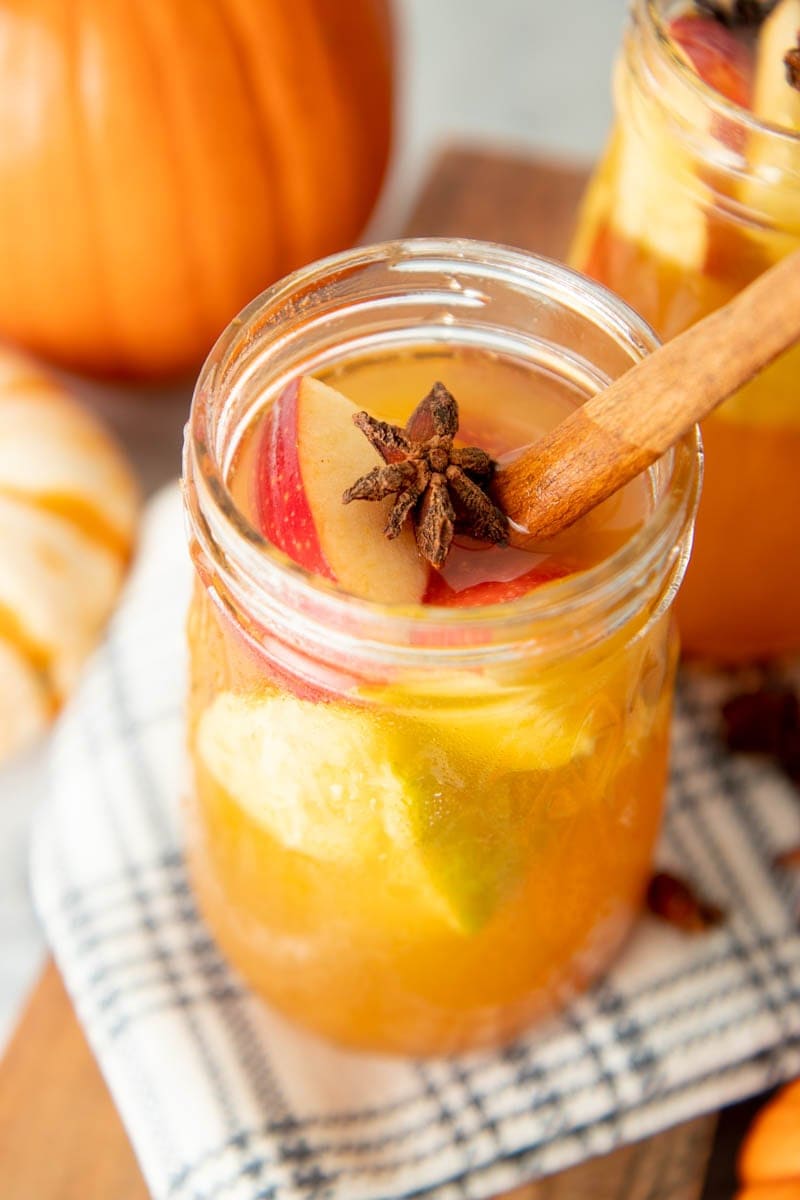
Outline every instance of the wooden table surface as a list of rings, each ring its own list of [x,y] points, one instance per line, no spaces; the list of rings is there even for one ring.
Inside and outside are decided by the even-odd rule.
[[[54,964],[47,964],[0,1067],[0,1195],[3,1200],[147,1200],[148,1193],[123,1129]],[[445,152],[434,167],[407,228],[408,234],[476,237],[516,245],[558,258],[565,252],[586,172],[567,164],[459,148]],[[691,1200],[701,1195],[717,1119],[710,1115],[513,1193],[515,1200]]]

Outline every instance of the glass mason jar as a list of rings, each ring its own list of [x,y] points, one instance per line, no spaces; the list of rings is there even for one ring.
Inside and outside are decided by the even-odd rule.
[[[661,816],[676,649],[669,612],[689,554],[700,473],[699,436],[690,435],[650,472],[648,511],[640,528],[600,565],[554,582],[508,604],[476,608],[386,607],[355,598],[301,568],[262,538],[233,500],[229,483],[242,432],[289,380],[366,354],[379,360],[417,347],[479,350],[489,364],[503,356],[587,396],[653,349],[657,339],[641,320],[606,290],[555,264],[493,245],[450,240],[397,242],[349,252],[297,272],[256,299],[221,336],[198,381],[185,443],[185,499],[196,582],[189,620],[191,675],[188,722],[193,781],[187,808],[188,857],[196,898],[223,951],[260,993],[289,1016],[339,1042],[386,1051],[436,1054],[505,1040],[602,970],[623,939],[641,905]]]
[[[684,6],[667,0],[635,0],[614,77],[616,120],[609,144],[586,195],[570,262],[621,294],[666,340],[719,306],[770,265],[800,245],[800,136],[760,122],[707,86],[675,51],[666,34],[667,21]],[[800,348],[793,349],[703,423],[706,469],[693,558],[676,608],[685,651],[725,662],[753,660],[800,648],[800,471]]]

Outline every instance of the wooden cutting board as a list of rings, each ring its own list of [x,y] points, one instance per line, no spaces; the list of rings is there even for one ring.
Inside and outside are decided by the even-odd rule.
[[[47,964],[0,1067],[0,1194],[3,1200],[147,1200],[148,1194],[124,1131],[53,962]],[[515,245],[557,258],[564,256],[587,171],[558,162],[523,158],[474,149],[454,148],[444,153],[434,165],[407,229],[408,234],[476,237]],[[702,1189],[716,1121],[710,1116],[689,1123],[513,1193],[516,1200],[696,1200]]]

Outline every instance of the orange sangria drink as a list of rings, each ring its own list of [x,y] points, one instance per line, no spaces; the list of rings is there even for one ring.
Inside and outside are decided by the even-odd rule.
[[[266,292],[221,337],[199,379],[185,443],[185,495],[196,580],[190,617],[188,860],[197,900],[222,950],[258,992],[289,1017],[339,1043],[382,1051],[432,1055],[506,1041],[603,970],[631,927],[647,887],[662,808],[676,649],[670,610],[689,552],[701,468],[697,434],[688,437],[651,470],[570,529],[532,551],[513,548],[513,531],[491,495],[493,471],[656,345],[649,328],[610,293],[563,267],[490,244],[422,240],[353,251],[308,268]]]
[[[775,261],[800,246],[800,0],[700,0],[636,0],[615,75],[616,123],[604,156],[587,193],[571,256],[572,263],[622,295],[666,339],[721,305]],[[800,350],[792,350],[713,414],[703,425],[707,469],[693,557],[677,607],[683,648],[689,652],[723,662],[755,660],[800,648],[800,371]]]

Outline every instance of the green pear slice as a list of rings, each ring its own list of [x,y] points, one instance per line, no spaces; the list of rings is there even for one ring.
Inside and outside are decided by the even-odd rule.
[[[442,896],[446,897],[462,933],[477,934],[509,898],[515,894],[542,853],[553,830],[543,799],[550,776],[544,772],[520,772],[492,777],[466,775],[463,786],[449,794],[441,788],[437,794],[427,793],[426,802],[412,806],[409,815],[417,847],[428,873]]]
[[[223,692],[202,715],[197,730],[197,751],[205,768],[246,813],[285,848],[321,861],[364,867],[368,872],[381,862],[381,884],[399,880],[429,921],[432,916],[445,928],[464,934],[476,933],[523,881],[535,854],[536,800],[544,780],[541,771],[517,772],[490,767],[437,736],[428,724],[363,709],[304,701],[286,695],[250,698]]]

